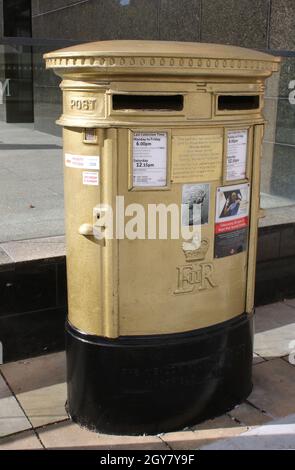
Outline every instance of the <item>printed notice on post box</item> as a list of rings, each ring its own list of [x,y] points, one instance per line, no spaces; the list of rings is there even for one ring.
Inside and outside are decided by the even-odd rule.
[[[249,207],[250,189],[249,184],[239,184],[241,185],[227,186],[217,188],[216,199],[215,234],[214,258],[222,258],[244,252],[247,248],[249,217]]]
[[[163,132],[153,132],[149,133],[145,132],[137,132],[133,134],[133,185],[136,187],[162,187],[167,185],[167,133]]]
[[[97,172],[87,171],[83,171],[83,185],[87,185],[98,186],[99,184],[99,173]]]
[[[246,177],[247,151],[247,146],[248,130],[233,130],[227,132],[227,149],[226,172],[226,179],[229,181],[245,179]]]
[[[172,140],[172,181],[175,183],[200,182],[210,181],[220,179],[222,172],[223,139],[221,135],[213,134],[207,134],[205,135],[190,135],[174,136]]]
[[[100,168],[100,157],[98,156],[74,155],[76,154],[65,153],[65,166],[71,168],[82,169],[99,170]]]

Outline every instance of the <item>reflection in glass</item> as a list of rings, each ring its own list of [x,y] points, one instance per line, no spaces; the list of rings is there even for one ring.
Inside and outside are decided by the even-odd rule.
[[[290,96],[292,92],[292,82],[295,86],[295,55],[291,52],[290,55],[283,58],[280,72],[272,76],[267,82],[264,115],[268,122],[264,142],[262,163],[261,194],[261,204],[263,208],[281,208],[295,205],[295,134],[294,130],[295,116],[295,105]],[[289,209],[286,213],[286,221],[290,222],[290,213]]]

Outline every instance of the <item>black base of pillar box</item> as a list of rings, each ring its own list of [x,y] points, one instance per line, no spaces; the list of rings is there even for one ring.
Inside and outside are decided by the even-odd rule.
[[[234,319],[207,328],[179,334],[127,337],[121,337],[114,340],[83,334],[67,323],[67,370],[68,392],[67,410],[72,420],[92,430],[112,434],[153,434],[181,429],[186,426],[196,424],[202,420],[215,417],[230,409],[245,399],[252,390],[251,374],[253,335],[253,315],[242,314]]]

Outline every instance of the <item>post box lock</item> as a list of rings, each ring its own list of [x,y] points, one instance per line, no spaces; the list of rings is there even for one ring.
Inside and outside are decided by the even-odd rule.
[[[87,223],[82,224],[79,228],[79,234],[83,235],[84,236],[93,236],[96,240],[100,240],[100,241],[105,239],[105,232],[106,228],[105,223],[105,216],[108,208],[104,208],[99,206],[95,206],[93,209],[93,224]]]

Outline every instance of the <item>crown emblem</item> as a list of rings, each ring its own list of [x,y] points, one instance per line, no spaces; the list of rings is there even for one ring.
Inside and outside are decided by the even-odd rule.
[[[184,242],[182,246],[185,257],[187,262],[192,262],[204,260],[206,256],[207,252],[209,248],[209,243],[208,239],[204,239],[199,242],[200,241],[193,238],[190,242]]]

